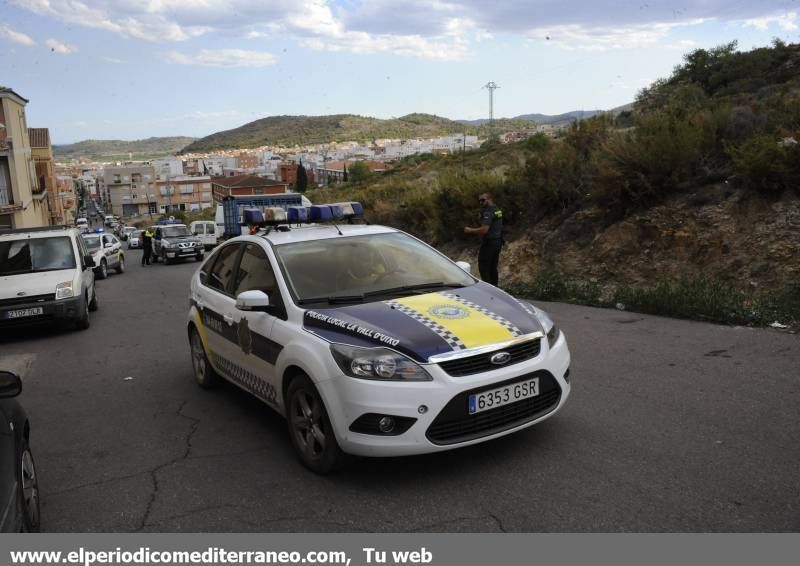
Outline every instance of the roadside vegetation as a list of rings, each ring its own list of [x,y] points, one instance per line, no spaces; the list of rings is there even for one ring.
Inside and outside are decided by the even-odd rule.
[[[619,285],[608,294],[598,283],[563,278],[558,272],[542,271],[533,281],[509,285],[504,289],[512,294],[537,300],[563,302],[665,316],[734,325],[768,326],[777,323],[781,327],[800,327],[800,283],[788,286],[779,292],[769,291],[747,292],[728,283],[703,277],[673,281],[662,281],[653,286],[641,286]]]
[[[700,49],[688,54],[672,75],[641,91],[632,109],[615,117],[607,114],[572,123],[554,139],[539,134],[512,145],[486,144],[479,150],[462,155],[416,156],[400,161],[388,174],[308,192],[312,201],[360,200],[365,203],[371,221],[395,225],[439,246],[475,245],[473,240],[464,236],[460,227],[476,220],[476,195],[489,190],[503,209],[508,241],[520,237],[545,220],[552,224],[584,210],[595,210],[607,226],[663,203],[667,199],[717,183],[741,192],[745,199],[773,200],[800,192],[800,45],[775,41],[772,46],[739,53],[734,42],[709,50]],[[566,280],[551,266],[541,270],[535,280],[514,289],[533,298],[564,300],[609,307],[621,303],[629,310],[739,324],[795,323],[799,321],[800,285],[770,292],[745,289],[736,282],[694,278],[653,282],[653,286],[604,285]]]

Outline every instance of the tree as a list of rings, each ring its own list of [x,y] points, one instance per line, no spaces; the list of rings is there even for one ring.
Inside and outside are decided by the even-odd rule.
[[[343,166],[343,174],[342,181],[344,182],[348,182],[348,171],[345,163]]]
[[[296,184],[296,189],[298,193],[303,193],[307,190],[308,184],[308,179],[306,170],[301,161],[297,167]]]
[[[349,173],[349,177],[353,184],[357,184],[367,180],[373,173],[365,163],[361,161],[357,161],[351,165]]]

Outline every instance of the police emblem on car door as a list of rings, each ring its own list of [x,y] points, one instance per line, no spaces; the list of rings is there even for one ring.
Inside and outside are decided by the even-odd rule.
[[[237,341],[242,355],[239,356],[243,370],[238,377],[238,384],[272,405],[277,403],[275,362],[282,347],[269,338],[276,318],[274,312],[244,311],[233,308],[230,313],[237,328]],[[248,243],[242,253],[236,273],[232,294],[233,298],[246,291],[258,290],[266,293],[273,303],[280,296],[274,274],[265,251],[258,244]]]
[[[237,334],[239,344],[242,350],[245,355],[250,355],[252,352],[253,338],[249,326],[248,319],[243,317],[238,323]]]

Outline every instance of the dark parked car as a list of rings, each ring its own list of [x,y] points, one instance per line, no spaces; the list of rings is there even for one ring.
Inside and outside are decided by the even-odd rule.
[[[16,374],[0,370],[0,493],[2,497],[0,501],[0,532],[38,532],[40,528],[39,492],[38,479],[29,443],[30,435],[29,421],[24,410],[13,398],[21,392],[22,382]]]

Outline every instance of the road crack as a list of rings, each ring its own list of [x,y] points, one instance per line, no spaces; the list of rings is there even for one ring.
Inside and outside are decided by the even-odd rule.
[[[508,532],[505,528],[502,522],[499,518],[499,517],[492,513],[488,513],[488,516],[494,520],[497,524],[501,532],[506,533]]]
[[[147,526],[149,518],[158,495],[160,488],[158,476],[160,471],[181,461],[188,459],[192,449],[192,445],[193,437],[199,427],[200,419],[184,414],[183,411],[189,401],[184,401],[179,407],[176,412],[177,417],[191,421],[191,425],[185,439],[185,448],[183,454],[165,463],[159,465],[149,471],[153,487],[151,495],[139,526],[134,532],[140,532]]]

